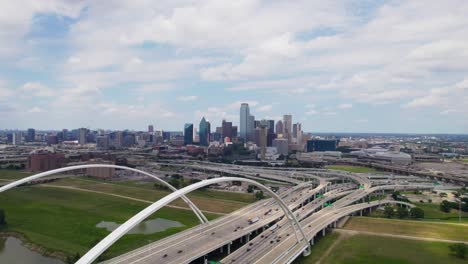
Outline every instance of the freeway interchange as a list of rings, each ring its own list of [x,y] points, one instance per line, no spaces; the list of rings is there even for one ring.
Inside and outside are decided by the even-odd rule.
[[[306,236],[307,243],[301,243],[295,235],[294,225],[287,224],[290,217],[286,216],[276,201],[270,198],[256,202],[221,218],[186,230],[104,262],[109,264],[173,263],[206,263],[214,253],[222,257],[221,263],[290,263],[302,254],[308,254],[308,244],[313,246],[316,235],[325,235],[327,229],[336,227],[338,221],[349,215],[371,210],[384,204],[397,203],[407,206],[411,205],[384,198],[372,201],[366,198],[374,194],[380,194],[386,191],[425,189],[432,189],[433,185],[426,183],[412,183],[402,179],[389,177],[386,181],[374,181],[365,175],[338,171],[314,169],[270,168],[206,163],[185,163],[157,164],[161,166],[188,167],[202,171],[207,171],[256,180],[286,183],[293,186],[278,195],[292,212],[299,222]]]

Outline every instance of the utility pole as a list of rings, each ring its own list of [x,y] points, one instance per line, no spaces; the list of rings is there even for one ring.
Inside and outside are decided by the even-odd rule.
[[[461,223],[461,201],[462,201],[460,197],[458,198],[459,206],[459,223]]]

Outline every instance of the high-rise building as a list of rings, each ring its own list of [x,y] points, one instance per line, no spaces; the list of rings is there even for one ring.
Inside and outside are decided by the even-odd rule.
[[[284,126],[282,121],[280,119],[276,124],[276,134],[278,135],[282,134],[280,135],[284,134]]]
[[[45,140],[48,146],[53,145],[59,144],[58,143],[58,136],[56,135],[46,135],[45,138]]]
[[[85,128],[80,128],[79,131],[79,144],[82,145],[86,144],[87,142],[87,129]]]
[[[124,140],[123,139],[123,132],[121,131],[117,131],[115,134],[115,146],[119,148],[121,148],[123,145]]]
[[[274,133],[275,127],[275,121],[273,120],[267,120],[267,124],[268,134],[274,134],[275,132]]]
[[[154,131],[154,126],[153,125],[149,125],[148,127],[148,131],[149,133],[153,133]]]
[[[63,129],[62,132],[62,140],[65,141],[70,139],[70,135],[69,134],[68,129]]]
[[[14,132],[12,135],[12,141],[13,145],[21,145],[22,143],[22,132]]]
[[[267,132],[268,124],[266,120],[262,120],[259,124],[259,128],[258,126],[259,132],[259,144],[260,150],[261,156],[260,154],[261,160],[265,160],[267,143],[267,138],[268,130]]]
[[[233,138],[238,137],[238,127],[236,126],[232,126],[232,133],[231,133]]]
[[[292,138],[294,139],[293,141],[298,144],[302,144],[302,136],[301,123],[295,123],[294,125],[293,123]]]
[[[199,125],[199,139],[200,145],[207,146],[208,146],[210,141],[210,137],[211,129],[209,121],[208,121],[203,117]]]
[[[260,127],[260,122],[262,121],[258,120],[254,120],[254,129],[258,127]]]
[[[193,144],[193,124],[191,123],[186,123],[184,126],[184,145],[189,145]]]
[[[243,103],[241,104],[240,113],[240,121],[239,125],[240,133],[240,138],[244,139],[244,141],[247,141],[248,139],[248,132],[249,127],[248,122],[249,124],[250,113],[249,106],[247,103]]]
[[[26,141],[29,142],[34,142],[35,140],[35,129],[30,128],[27,130],[27,134]]]
[[[292,115],[285,115],[283,116],[284,136],[282,137],[289,139],[287,140],[291,141],[292,127]]]
[[[287,155],[289,151],[289,149],[288,140],[285,138],[278,138],[273,140],[273,147],[276,147],[278,153],[283,155]]]
[[[224,120],[222,122],[222,135],[223,141],[227,136],[230,139],[232,139],[233,136],[232,131],[233,129],[232,122],[228,122]]]
[[[108,135],[104,135],[102,136],[98,136],[96,139],[97,145],[97,149],[103,150],[107,150],[109,147],[109,137]]]
[[[250,141],[254,141],[255,133],[255,117],[252,115],[250,115],[248,119],[247,130],[247,140]]]
[[[41,150],[36,150],[28,156],[27,167],[28,170],[34,172],[42,171],[46,171],[59,168],[65,165],[66,161],[65,157],[63,153],[54,153],[49,151]]]

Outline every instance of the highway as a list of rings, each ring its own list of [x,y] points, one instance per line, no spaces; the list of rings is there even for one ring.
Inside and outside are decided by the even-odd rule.
[[[252,204],[230,214],[213,221],[184,231],[107,261],[103,263],[188,263],[203,257],[214,251],[219,250],[229,253],[221,263],[289,263],[302,253],[305,249],[305,244],[298,244],[291,226],[287,222],[283,212],[277,204],[271,199],[266,199]],[[234,165],[190,164],[170,164],[170,166],[181,166],[195,168],[201,170],[240,176],[257,180],[260,179],[295,184],[295,186],[280,194],[281,198],[294,213],[300,222],[307,235],[308,240],[312,240],[315,235],[345,216],[364,209],[378,206],[384,203],[394,203],[395,201],[387,200],[359,203],[370,194],[384,190],[397,190],[431,188],[433,186],[423,185],[397,184],[399,180],[387,180],[392,184],[372,186],[373,181],[361,175],[351,173],[311,169],[294,171],[277,169],[267,169]],[[231,245],[235,241],[245,244],[233,252]],[[249,219],[258,219],[253,223],[249,224]],[[331,206],[326,206],[332,202]]]

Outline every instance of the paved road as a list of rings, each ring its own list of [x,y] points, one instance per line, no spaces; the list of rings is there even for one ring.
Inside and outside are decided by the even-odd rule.
[[[255,203],[233,213],[227,216],[214,221],[211,224],[193,228],[182,232],[175,236],[170,237],[164,240],[158,241],[146,247],[128,253],[105,263],[186,263],[212,251],[220,246],[235,240],[252,232],[270,223],[283,216],[283,212],[280,210],[279,206],[269,200]],[[306,188],[298,188],[289,193],[281,195],[284,200],[288,201],[288,207],[293,208],[299,206],[301,202],[301,197],[306,197],[306,194],[313,195],[326,186],[320,185],[316,189]],[[248,220],[259,216],[259,222],[249,225]]]
[[[241,237],[245,237],[251,233],[277,221],[279,227],[275,230],[264,230],[254,239],[225,258],[221,263],[288,263],[295,259],[306,247],[305,243],[298,244],[291,226],[285,221],[283,213],[275,203],[270,200],[266,200],[252,204],[235,212],[220,218],[207,225],[195,227],[128,253],[106,262],[111,263],[187,263],[224,246]],[[376,201],[368,203],[353,204],[359,201],[371,193],[383,190],[410,189],[415,187],[408,185],[392,185],[372,186],[372,181],[366,177],[356,174],[341,172],[331,172],[323,170],[306,170],[298,169],[293,172],[279,169],[265,169],[233,165],[188,164],[184,163],[176,166],[190,167],[202,170],[213,171],[242,176],[255,179],[273,179],[274,181],[289,182],[297,185],[280,196],[299,218],[309,240],[328,226],[345,216],[369,207],[375,207],[386,202],[390,203],[395,201]],[[338,178],[349,179],[354,183],[346,183],[330,185],[329,178]],[[331,206],[322,209],[323,203],[335,199],[339,199]],[[248,220],[258,216],[259,222],[249,225]],[[310,187],[309,183],[319,183],[316,188]],[[324,197],[316,197],[317,193],[325,193]],[[314,181],[307,183],[302,182],[309,179]]]

